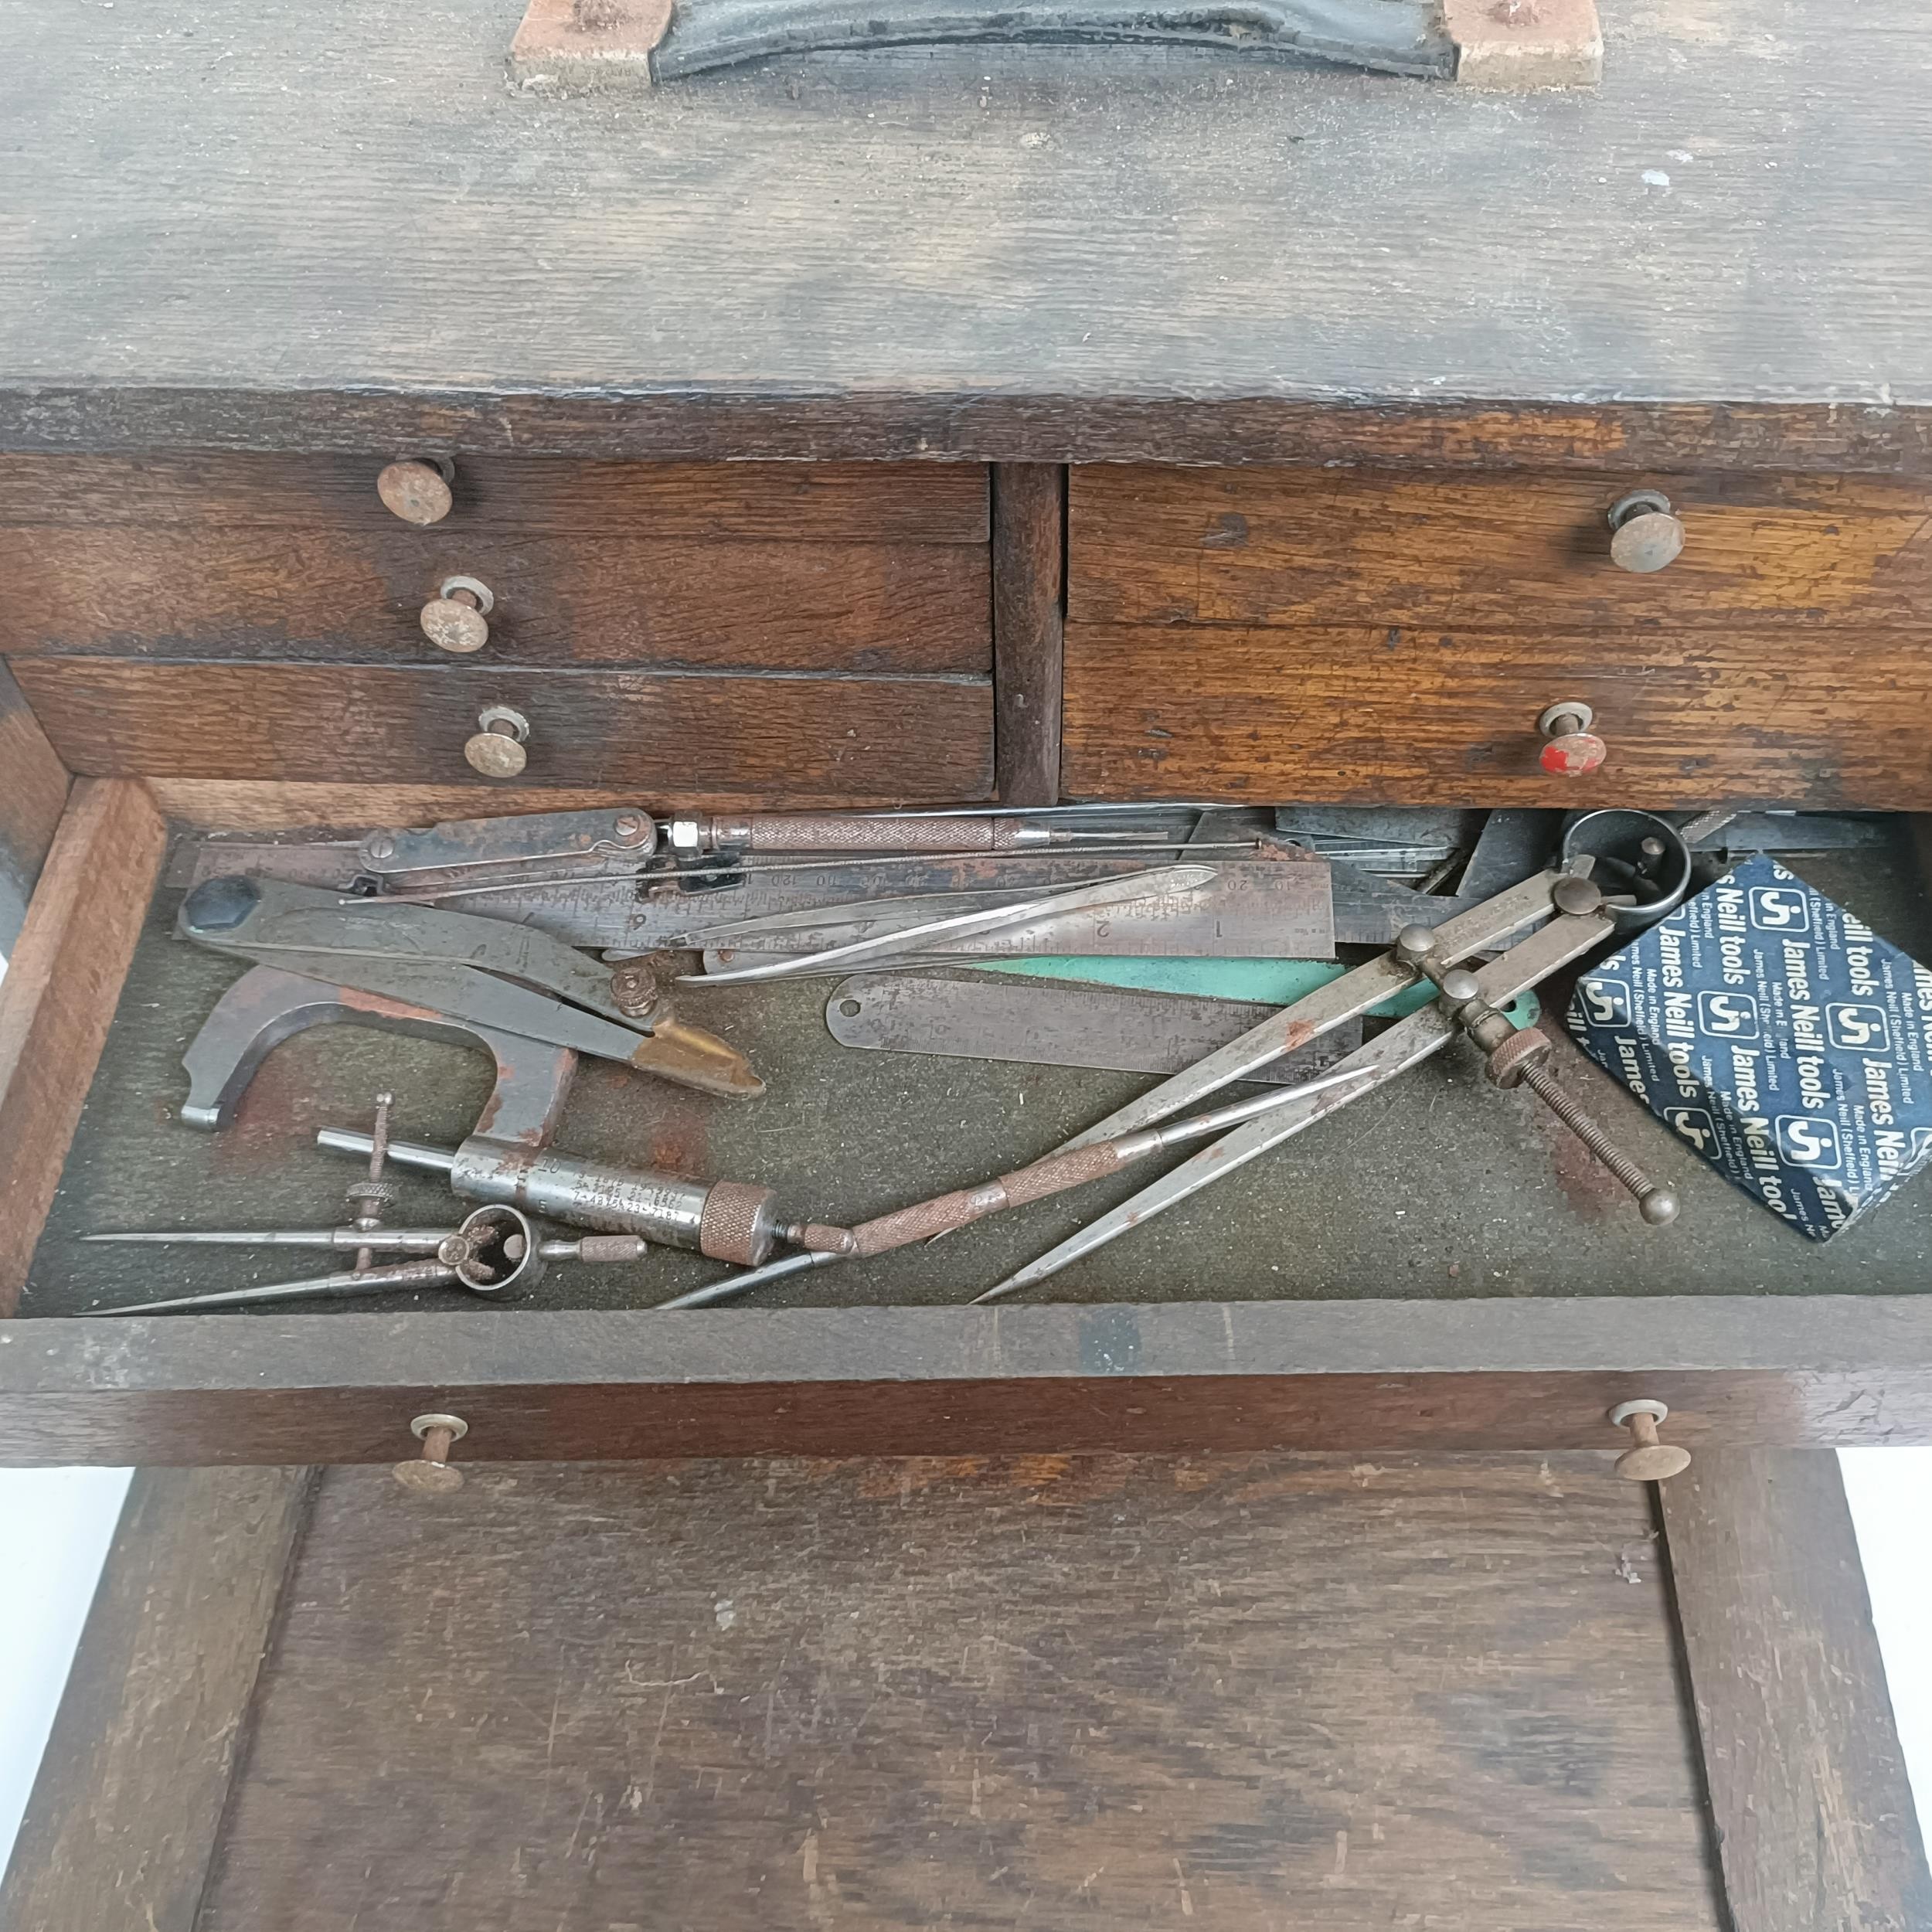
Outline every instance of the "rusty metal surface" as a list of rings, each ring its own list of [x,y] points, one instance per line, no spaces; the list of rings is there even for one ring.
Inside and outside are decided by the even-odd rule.
[[[834,1038],[850,1048],[903,1053],[1161,1074],[1175,1073],[1256,1026],[1277,1009],[1261,1003],[1206,998],[1032,978],[1019,981],[994,973],[944,975],[876,973],[855,975],[837,985],[825,1004],[825,1023]],[[1354,1019],[1253,1073],[1257,1082],[1290,1085],[1327,1067],[1362,1043],[1362,1022]]]

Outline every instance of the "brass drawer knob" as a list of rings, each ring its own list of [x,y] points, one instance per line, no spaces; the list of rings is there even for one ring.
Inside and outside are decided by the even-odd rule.
[[[422,1445],[417,1458],[393,1464],[393,1474],[401,1485],[420,1493],[445,1494],[460,1489],[464,1485],[461,1471],[449,1464],[448,1456],[454,1442],[468,1433],[467,1422],[457,1416],[430,1413],[414,1417],[409,1426]]]
[[[380,471],[376,482],[378,495],[385,506],[403,521],[420,526],[431,526],[447,516],[454,504],[450,474],[446,468],[427,460],[413,459],[393,462]]]
[[[1624,1480],[1638,1482],[1663,1481],[1681,1473],[1691,1462],[1689,1452],[1679,1446],[1660,1441],[1657,1425],[1669,1414],[1667,1405],[1658,1400],[1639,1399],[1620,1403],[1608,1412],[1611,1423],[1628,1429],[1634,1445],[1619,1456],[1614,1465],[1616,1473]]]
[[[1548,706],[1538,719],[1538,729],[1545,739],[1539,758],[1543,771],[1560,777],[1577,777],[1594,773],[1604,763],[1608,753],[1606,742],[1590,730],[1595,719],[1591,706],[1579,700],[1563,700]]]
[[[423,604],[419,617],[423,634],[441,650],[457,654],[471,654],[484,648],[490,635],[487,617],[494,607],[494,596],[487,587],[472,577],[454,577],[443,581],[437,597]]]
[[[504,706],[486,706],[478,715],[478,730],[464,743],[464,756],[471,768],[485,777],[498,779],[516,777],[525,770],[528,755],[525,747],[530,730],[528,719],[522,713]]]
[[[1667,496],[1652,490],[1639,490],[1623,496],[1608,512],[1612,560],[1618,567],[1631,573],[1648,574],[1662,570],[1675,560],[1684,547],[1685,529]]]

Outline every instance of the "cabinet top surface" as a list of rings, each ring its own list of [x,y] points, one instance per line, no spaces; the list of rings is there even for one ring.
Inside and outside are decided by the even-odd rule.
[[[1882,415],[1932,403],[1932,251],[1924,246],[1932,129],[1923,100],[1923,15],[1910,0],[1605,0],[1606,80],[1596,92],[1509,96],[1211,53],[1046,47],[806,57],[636,94],[565,98],[512,87],[504,61],[522,0],[356,1],[293,9],[245,0],[149,0],[137,8],[20,0],[0,10],[0,107],[11,192],[0,202],[0,445],[146,440],[141,395],[189,391],[155,440],[249,441],[236,399],[447,393],[468,423],[505,392],[583,406],[645,396],[732,398],[738,412],[888,396],[925,399],[943,440],[947,402],[1272,403],[1858,405]]]

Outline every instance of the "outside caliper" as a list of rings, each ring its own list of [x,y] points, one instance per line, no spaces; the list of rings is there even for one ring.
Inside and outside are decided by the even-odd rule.
[[[740,1053],[715,1036],[677,1020],[643,961],[628,961],[614,970],[532,927],[428,906],[343,900],[335,892],[233,874],[204,881],[185,896],[177,918],[177,931],[196,943],[324,985],[376,996],[474,1029],[511,1036],[626,1064],[687,1087],[728,1097],[757,1094],[764,1085]]]

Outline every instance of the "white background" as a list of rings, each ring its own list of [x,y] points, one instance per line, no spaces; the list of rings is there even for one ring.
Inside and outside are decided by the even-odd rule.
[[[12,1843],[128,1478],[125,1471],[0,1471],[0,1652],[11,1664],[0,1675],[0,1859]],[[1873,1601],[1874,1613],[1922,1821],[1932,1813],[1932,1448],[1845,1451],[1842,1463]]]

